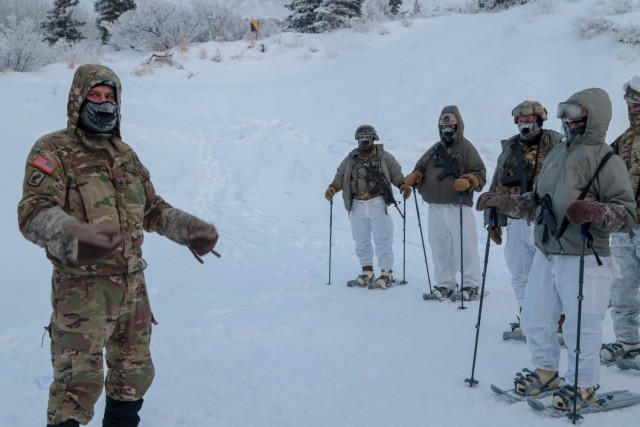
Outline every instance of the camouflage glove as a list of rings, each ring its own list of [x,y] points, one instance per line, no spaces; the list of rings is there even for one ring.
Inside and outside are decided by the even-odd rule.
[[[192,217],[189,222],[187,228],[187,244],[197,255],[202,256],[212,251],[216,244],[219,237],[216,228],[212,225],[204,222],[195,217]]]
[[[515,202],[505,195],[495,192],[488,192],[482,194],[478,199],[476,203],[476,210],[481,211],[491,207],[495,207],[499,212],[508,214],[515,206]]]
[[[337,191],[336,188],[330,185],[327,189],[325,193],[325,197],[328,201],[332,201],[333,198]]]
[[[423,174],[417,171],[414,171],[408,175],[404,180],[406,185],[410,187],[413,187],[414,185],[418,185],[422,182],[423,176]]]
[[[86,223],[82,224],[76,222],[68,225],[63,232],[63,236],[67,239],[67,251],[66,260],[62,260],[63,262],[68,261],[77,265],[87,265],[94,264],[100,260],[110,256],[118,247],[122,242],[121,228],[113,226],[97,224],[90,224]]]
[[[489,235],[491,240],[497,244],[497,245],[501,245],[502,241],[502,234],[501,227],[499,226],[489,226],[491,227]]]
[[[406,184],[407,183],[402,183],[399,187],[400,192],[401,192],[404,199],[406,199],[411,195],[412,191],[411,187]]]
[[[574,224],[581,224],[593,222],[600,225],[604,222],[605,214],[603,208],[595,202],[583,200],[576,200],[569,205],[566,211],[567,220]]]

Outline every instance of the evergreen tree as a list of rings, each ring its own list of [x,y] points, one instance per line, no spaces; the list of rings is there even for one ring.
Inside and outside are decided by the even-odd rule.
[[[295,32],[310,33],[317,32],[316,23],[318,19],[316,11],[321,4],[323,0],[294,0],[287,6],[293,13],[286,18],[287,24],[287,28]]]
[[[420,16],[422,13],[422,6],[420,0],[415,0],[414,2],[413,11],[413,15]]]
[[[320,7],[317,9],[318,19],[317,27],[319,32],[323,32],[348,27],[350,19],[362,16],[362,5],[365,0],[322,0]]]
[[[390,10],[393,15],[397,15],[399,12],[400,7],[402,4],[402,0],[389,0],[389,4]]]
[[[79,4],[79,0],[55,0],[53,8],[47,12],[47,17],[41,25],[44,32],[44,39],[51,45],[55,44],[58,40],[62,39],[71,44],[77,43],[85,38],[80,31],[79,27],[83,26],[85,23],[72,18],[73,10]]]
[[[135,9],[136,5],[134,0],[95,0],[94,5],[94,9],[96,13],[96,24],[101,34],[102,43],[107,45],[110,35],[105,25],[113,23],[125,12]]]

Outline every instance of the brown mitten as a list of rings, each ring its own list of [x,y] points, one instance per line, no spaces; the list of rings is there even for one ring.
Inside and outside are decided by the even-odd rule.
[[[69,260],[76,265],[89,265],[107,257],[113,253],[122,242],[121,228],[113,226],[96,224],[87,224],[73,223],[66,227],[64,233],[69,239],[77,241],[77,254],[71,255]]]
[[[501,245],[502,241],[502,234],[501,227],[497,226],[491,226],[490,234],[490,239],[498,245]]]
[[[187,244],[197,255],[202,256],[212,251],[218,240],[219,236],[216,229],[213,225],[207,223],[200,220],[196,217],[192,217],[189,222],[187,228]]]
[[[412,190],[410,186],[409,186],[405,183],[404,183],[399,186],[399,190],[400,190],[404,199],[407,199],[411,194]]]
[[[453,182],[453,186],[454,190],[458,192],[462,192],[466,191],[471,188],[471,182],[467,179],[463,177],[462,177],[455,179]]]
[[[414,171],[408,175],[404,180],[406,185],[410,187],[413,187],[414,185],[418,185],[422,182],[423,176],[423,174],[417,171]]]
[[[329,201],[331,201],[336,193],[337,192],[336,188],[330,185],[327,189],[325,193],[325,198]]]
[[[594,202],[583,200],[576,200],[569,205],[566,212],[567,219],[574,224],[581,224],[593,222],[600,225],[604,220],[604,209]]]

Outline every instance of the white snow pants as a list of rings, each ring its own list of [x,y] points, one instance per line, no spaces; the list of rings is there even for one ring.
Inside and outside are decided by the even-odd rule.
[[[433,204],[429,205],[428,222],[428,239],[432,254],[434,265],[434,276],[438,287],[446,287],[455,291],[456,285],[456,273],[460,270],[461,250],[460,223],[460,205],[452,204]],[[481,283],[481,270],[480,261],[477,249],[478,242],[475,218],[471,207],[462,205],[463,241],[462,249],[464,268],[464,281],[461,286],[479,287]]]
[[[613,279],[611,290],[611,298],[612,308],[611,312],[616,340],[628,343],[635,343],[640,342],[640,324],[639,320],[640,304],[640,227],[635,227],[633,238],[627,233],[611,233],[611,254],[619,266],[621,277]]]
[[[558,322],[561,312],[566,316],[563,326],[564,341],[567,347],[568,366],[564,375],[566,384],[574,386],[577,333],[579,280],[579,256],[557,255],[546,256],[540,251],[536,251],[525,293],[524,305],[521,317],[521,324],[527,336],[527,343],[534,369],[559,371],[560,347],[557,336]],[[597,385],[599,381],[599,374],[601,339],[602,332],[601,327],[609,302],[610,286],[612,275],[609,268],[609,257],[601,257],[602,266],[598,266],[594,255],[587,255],[584,260],[583,300],[582,305],[578,386],[582,389]]]
[[[532,265],[535,249],[533,238],[533,225],[526,220],[509,218],[506,229],[507,235],[504,250],[505,261],[512,277],[511,282],[518,305],[521,309],[524,304],[525,290],[528,280],[529,273]]]
[[[350,220],[352,233],[356,246],[355,251],[361,266],[373,266],[374,249],[371,242],[372,234],[375,247],[375,253],[378,259],[378,264],[381,269],[388,270],[392,269],[394,260],[392,248],[394,227],[390,216],[387,212],[385,203],[383,197],[378,197],[365,201],[357,200],[353,200],[350,215]]]

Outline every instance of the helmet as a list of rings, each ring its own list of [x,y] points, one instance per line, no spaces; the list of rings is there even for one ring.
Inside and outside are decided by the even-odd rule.
[[[532,101],[526,100],[516,106],[512,111],[512,115],[514,119],[514,123],[518,124],[517,118],[524,115],[531,115],[533,114],[537,116],[539,126],[541,126],[543,121],[547,120],[547,111],[538,101]]]
[[[369,125],[361,125],[356,129],[355,133],[355,137],[356,141],[359,137],[364,136],[372,136],[374,141],[380,140],[373,126]]]
[[[627,102],[640,103],[640,77],[635,76],[623,85],[623,90],[625,93],[624,97]]]

